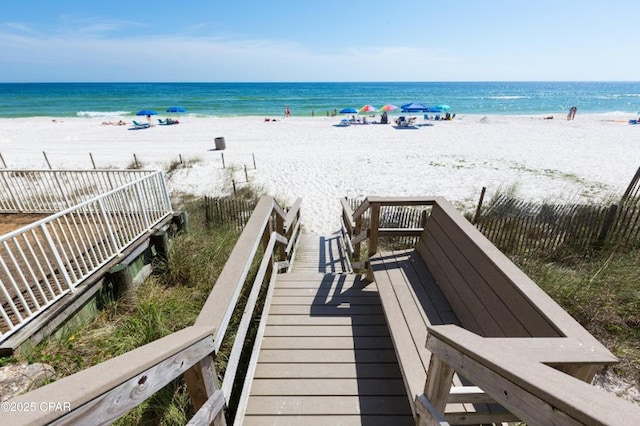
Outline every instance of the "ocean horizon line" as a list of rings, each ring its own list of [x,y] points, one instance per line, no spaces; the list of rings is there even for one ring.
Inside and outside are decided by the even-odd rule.
[[[102,82],[0,83],[0,96],[3,100],[0,110],[0,118],[40,116],[69,117],[80,113],[121,112],[134,112],[145,109],[152,109],[162,113],[171,106],[182,106],[190,113],[206,116],[266,116],[281,115],[287,106],[293,115],[326,115],[346,107],[359,108],[367,104],[380,108],[388,103],[398,106],[413,102],[419,102],[429,106],[448,104],[452,113],[514,115],[567,113],[571,106],[577,106],[579,113],[607,113],[617,111],[633,114],[640,109],[640,82],[555,82],[551,81],[491,82],[470,81],[466,82],[350,82],[339,82]]]
[[[235,81],[231,80],[221,81],[121,81],[94,81],[90,80],[82,81],[0,81],[0,84],[325,84],[364,83],[399,84],[408,83],[412,84],[437,83],[449,84],[464,83],[573,83],[640,83],[640,80],[535,80],[530,80],[335,80],[319,81],[296,80],[290,81],[280,80],[266,81],[268,80],[245,81]]]

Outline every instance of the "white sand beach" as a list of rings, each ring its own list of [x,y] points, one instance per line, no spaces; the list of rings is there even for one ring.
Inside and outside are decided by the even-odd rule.
[[[130,131],[131,126],[101,125],[103,121],[118,121],[121,117],[79,118],[57,118],[51,117],[0,119],[0,151],[8,168],[48,168],[43,151],[54,169],[92,168],[90,152],[98,168],[128,167],[135,156],[147,169],[165,169],[180,157],[192,163],[167,175],[171,192],[215,196],[231,191],[230,178],[232,174],[240,187],[245,184],[245,164],[250,183],[285,202],[303,197],[303,216],[307,231],[318,233],[334,232],[339,226],[339,197],[443,195],[465,210],[476,206],[482,186],[486,186],[489,196],[498,190],[516,189],[518,194],[527,199],[580,201],[597,200],[622,193],[640,165],[640,125],[628,125],[629,116],[624,114],[587,115],[580,114],[571,122],[562,114],[549,121],[541,116],[459,115],[452,121],[434,121],[414,129],[398,129],[391,125],[357,125],[338,127],[341,117],[268,117],[277,121],[265,122],[265,117],[240,117],[224,118],[187,116],[179,117],[181,124]],[[225,151],[215,151],[215,137],[225,137]],[[227,168],[222,170],[222,152]],[[425,124],[420,116],[416,123]]]

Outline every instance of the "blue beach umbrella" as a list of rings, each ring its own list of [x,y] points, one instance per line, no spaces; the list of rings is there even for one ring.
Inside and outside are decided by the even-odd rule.
[[[354,108],[345,108],[341,110],[340,109],[340,114],[356,114],[357,112],[358,111]]]
[[[401,108],[402,112],[417,112],[426,111],[430,108],[421,103],[415,102],[411,102],[413,103],[402,105]]]
[[[182,107],[178,106],[172,106],[167,109],[166,112],[173,113],[182,113],[186,112],[186,109]]]
[[[141,116],[156,115],[159,113],[155,112],[157,111],[144,109],[145,110],[141,110],[136,113],[137,116]]]

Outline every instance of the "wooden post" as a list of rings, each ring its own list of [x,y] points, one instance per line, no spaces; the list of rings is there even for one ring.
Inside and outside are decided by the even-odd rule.
[[[127,264],[117,264],[108,271],[109,277],[108,281],[112,282],[114,294],[114,298],[123,300],[134,304],[136,300],[134,289],[133,278]]]
[[[222,167],[223,169],[226,168],[225,163],[224,157],[224,153],[222,151],[221,153]]]
[[[180,212],[180,220],[179,227],[178,231],[186,233],[190,232],[190,224],[189,215],[187,211],[186,210]]]
[[[183,164],[183,159],[181,154],[179,154],[179,160],[180,164]]]
[[[50,163],[48,159],[45,151],[42,151],[44,157],[49,169],[51,170],[52,168]]]
[[[90,159],[94,170],[96,170],[96,165],[94,159],[91,152],[90,154],[89,152]]]
[[[431,355],[424,392],[425,397],[430,401],[435,410],[442,414],[444,414],[453,379],[454,370],[437,356]]]
[[[166,231],[157,231],[150,236],[150,241],[155,249],[157,256],[164,260],[168,260],[169,244],[169,240],[168,235]]]
[[[232,182],[234,195],[236,195],[236,183],[234,179],[232,179]]]
[[[4,167],[6,170],[7,166],[3,157],[1,153],[0,154],[0,159],[3,165],[3,169]]]
[[[134,160],[134,166],[137,170],[139,167],[139,165],[136,154],[134,152],[133,156]]]
[[[244,166],[244,170],[245,178],[247,183],[249,182],[247,168],[246,163]]]
[[[486,191],[486,187],[483,186],[481,192],[477,208],[474,216],[472,222],[475,225],[478,221],[480,217],[483,201]]]
[[[276,215],[276,232],[279,234],[284,236],[284,220],[280,215]],[[278,243],[279,247],[278,252],[278,256],[277,260],[282,261],[286,259],[286,248],[284,244],[282,244]]]
[[[372,203],[371,206],[370,223],[368,243],[368,250],[367,259],[365,260],[365,264],[367,272],[366,275],[366,279],[371,282],[375,281],[371,267],[370,262],[370,258],[374,256],[377,252],[378,248],[379,216],[380,216],[380,204],[376,203]]]
[[[360,234],[362,227],[363,215],[361,215],[357,218],[356,219],[355,224],[355,228],[354,232],[355,236],[361,235]],[[354,261],[358,262],[360,261],[361,247],[361,242],[357,242],[354,247]]]
[[[253,164],[254,170],[257,169],[256,164],[255,155],[256,154],[252,153]]]
[[[204,199],[205,219],[207,226],[209,226],[211,222],[210,207],[210,201],[209,197],[205,196]]]
[[[378,249],[378,232],[379,224],[380,208],[380,204],[376,203],[372,203],[371,206],[370,227],[369,246],[368,253],[368,257],[375,255]]]
[[[597,249],[603,246],[609,232],[615,220],[618,206],[616,204],[612,204],[608,211],[606,216],[602,227],[600,232],[594,245]]]
[[[207,356],[184,373],[184,378],[194,411],[198,411],[207,401],[210,396],[219,388],[213,354]],[[226,423],[223,411],[214,421],[214,426],[225,426]]]

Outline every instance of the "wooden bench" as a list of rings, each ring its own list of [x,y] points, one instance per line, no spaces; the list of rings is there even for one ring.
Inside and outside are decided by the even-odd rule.
[[[513,343],[513,348],[525,345],[527,353],[539,353],[544,360],[558,369],[585,381],[590,381],[600,367],[618,361],[605,348],[491,243],[449,203],[441,197],[420,200],[432,207],[414,250],[378,252],[369,259],[370,275],[377,285],[412,409],[417,413],[419,402],[434,384],[427,381],[432,356],[425,345],[429,328],[444,324],[454,324],[485,338],[492,338],[496,346]],[[498,421],[514,421],[514,416],[495,404],[478,387],[470,387],[463,377],[455,376],[453,386],[446,385],[447,412],[442,401],[438,402],[447,420],[457,424],[469,424]],[[392,199],[368,198],[373,218],[378,217],[380,205],[392,205]],[[576,356],[577,350],[559,354],[555,349],[578,345],[580,354]],[[399,233],[381,229],[374,233],[376,238]],[[409,204],[405,198],[400,205]],[[372,229],[376,226],[372,219]],[[414,199],[411,204],[418,204]]]

